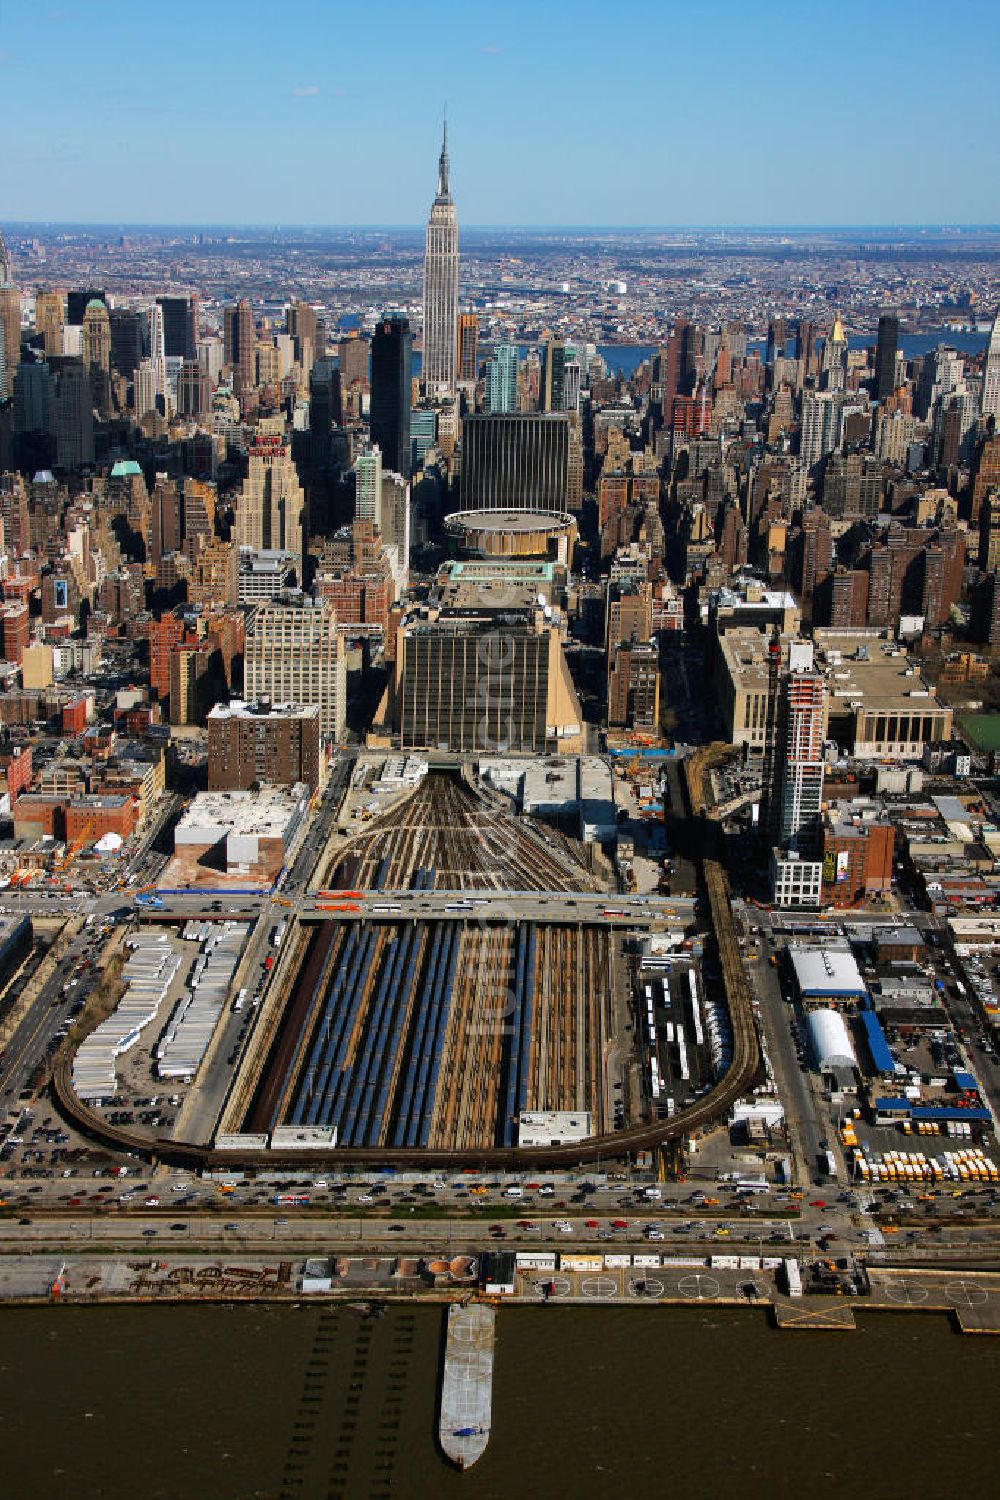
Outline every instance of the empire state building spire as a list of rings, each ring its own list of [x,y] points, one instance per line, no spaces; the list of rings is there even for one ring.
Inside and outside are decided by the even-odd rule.
[[[445,124],[439,161],[437,194],[432,206],[427,227],[423,285],[423,334],[422,379],[427,394],[432,398],[454,397],[456,386],[459,260],[457,216],[449,187],[449,161],[447,149],[447,130]]]
[[[439,161],[437,199],[450,201],[449,180],[449,163],[447,147],[447,122],[445,118],[443,126],[442,146]]]

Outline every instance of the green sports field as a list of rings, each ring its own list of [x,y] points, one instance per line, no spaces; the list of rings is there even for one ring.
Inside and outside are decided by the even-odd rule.
[[[973,745],[982,752],[1000,750],[1000,713],[983,713],[981,714],[963,714],[960,720],[962,731]]]

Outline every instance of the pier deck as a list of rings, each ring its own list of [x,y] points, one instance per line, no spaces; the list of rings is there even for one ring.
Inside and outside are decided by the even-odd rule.
[[[494,1352],[495,1310],[490,1306],[475,1303],[464,1306],[457,1304],[449,1307],[445,1359],[442,1378],[439,1431],[439,1438],[443,1454],[463,1471],[477,1461],[485,1451],[490,1435]]]

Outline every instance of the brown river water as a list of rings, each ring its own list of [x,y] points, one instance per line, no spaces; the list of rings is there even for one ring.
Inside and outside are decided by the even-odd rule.
[[[2,1309],[0,1315],[0,1495],[5,1500],[445,1500],[640,1500],[876,1496],[881,1500],[989,1494],[997,1462],[1000,1339],[957,1335],[944,1314],[860,1314],[857,1332],[776,1332],[764,1312],[708,1309],[509,1309],[498,1317],[492,1437],[485,1457],[464,1476],[449,1468],[436,1446],[436,1408],[444,1310],[429,1306],[394,1307],[377,1320],[349,1307],[226,1307]]]

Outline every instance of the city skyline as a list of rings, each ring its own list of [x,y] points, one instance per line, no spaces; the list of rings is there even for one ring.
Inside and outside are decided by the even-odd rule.
[[[999,222],[997,153],[1000,113],[990,74],[1000,23],[981,0],[958,8],[969,38],[955,82],[973,106],[979,151],[955,156],[952,133],[900,126],[938,62],[939,14],[927,3],[884,6],[873,16],[853,2],[842,9],[839,45],[833,47],[821,21],[782,2],[760,16],[719,0],[709,16],[640,5],[617,33],[595,4],[530,9],[518,0],[499,17],[470,17],[450,0],[438,0],[429,24],[393,1],[380,7],[380,35],[392,40],[383,53],[373,53],[370,17],[305,5],[290,35],[309,43],[275,52],[259,43],[273,20],[261,4],[243,4],[236,30],[229,5],[206,12],[181,3],[167,32],[155,12],[134,14],[118,0],[47,11],[7,0],[0,72],[12,119],[32,119],[31,135],[14,142],[0,164],[0,214],[5,222],[176,224],[261,222],[249,208],[248,163],[267,185],[272,224],[417,225],[426,217],[426,162],[433,159],[441,106],[447,99],[463,224],[574,227],[985,224]],[[843,129],[812,102],[819,77],[838,71]],[[412,82],[430,67],[432,53],[440,83],[414,116]],[[247,96],[264,106],[242,116],[238,142],[226,124]],[[32,59],[46,58],[45,108],[40,110]],[[345,140],[360,144],[369,170],[353,172]],[[82,69],[79,61],[99,36],[98,67]]]

